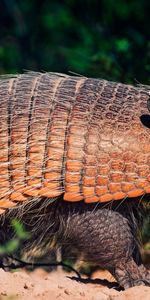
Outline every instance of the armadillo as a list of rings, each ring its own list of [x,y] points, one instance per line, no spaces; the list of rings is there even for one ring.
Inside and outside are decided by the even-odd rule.
[[[32,233],[32,238],[25,242],[20,251],[26,253],[30,256],[33,248],[38,252],[41,246],[45,250],[57,244],[61,245],[70,244],[84,254],[85,260],[95,263],[109,270],[115,277],[120,285],[125,288],[141,284],[150,285],[150,277],[141,261],[137,234],[138,228],[134,210],[138,211],[140,199],[150,193],[150,119],[149,110],[150,86],[142,85],[135,86],[103,80],[53,73],[44,73],[29,72],[20,75],[10,76],[0,80],[0,182],[1,244],[11,237],[10,219],[17,216]]]

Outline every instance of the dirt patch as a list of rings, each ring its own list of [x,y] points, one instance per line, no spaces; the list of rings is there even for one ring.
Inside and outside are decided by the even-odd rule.
[[[92,276],[92,280],[84,277],[80,282],[73,273],[66,273],[60,270],[48,273],[38,268],[36,271],[30,273],[25,271],[7,272],[0,270],[0,279],[1,283],[0,292],[0,300],[32,300],[36,299],[43,300],[85,300],[142,300],[150,300],[150,287],[141,286],[137,287],[131,288],[125,291],[120,291],[116,290],[117,286],[113,278],[108,272],[102,271],[97,272]]]

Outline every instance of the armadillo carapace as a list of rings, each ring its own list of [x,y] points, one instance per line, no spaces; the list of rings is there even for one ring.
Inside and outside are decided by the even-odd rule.
[[[137,87],[103,80],[49,73],[38,73],[31,72],[20,75],[12,76],[0,80],[0,213],[4,212],[5,209],[13,207],[16,203],[25,201],[31,196],[41,197],[42,196],[51,198],[63,195],[64,200],[69,201],[102,202],[140,196],[150,192],[150,131],[148,123],[149,119],[147,102],[150,96],[150,87],[141,85]]]

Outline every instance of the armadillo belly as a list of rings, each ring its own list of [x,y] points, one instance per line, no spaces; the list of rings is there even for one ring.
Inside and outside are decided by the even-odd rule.
[[[101,80],[47,73],[36,73],[32,72],[0,80],[0,212],[32,197],[46,197],[50,198],[63,195],[65,201],[78,201],[83,200],[88,203],[93,202],[102,202],[140,196],[150,192],[150,129],[142,123],[142,117],[148,115],[147,102],[150,96],[150,87],[146,86],[135,87]]]

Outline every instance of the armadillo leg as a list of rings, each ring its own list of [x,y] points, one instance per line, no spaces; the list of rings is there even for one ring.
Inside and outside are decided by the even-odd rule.
[[[80,253],[84,253],[84,259],[101,267],[110,271],[114,275],[121,287],[126,288],[137,285],[150,285],[150,279],[144,267],[141,263],[140,255],[138,245],[138,241],[135,241],[135,229],[130,227],[128,216],[120,211],[119,210],[102,207],[95,209],[93,204],[90,209],[83,206],[83,211],[81,203],[80,204],[81,215],[73,213],[70,218],[70,223],[68,227],[69,228],[70,242],[74,247],[76,246]]]
[[[118,263],[113,274],[117,280],[120,285],[126,289],[130,287],[136,286],[139,285],[145,285],[150,286],[150,278],[145,269],[145,271],[144,272],[144,267],[142,264],[142,268],[137,265],[133,258],[132,258],[127,261],[123,260],[122,260]]]

